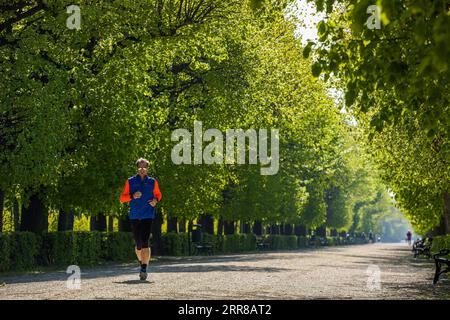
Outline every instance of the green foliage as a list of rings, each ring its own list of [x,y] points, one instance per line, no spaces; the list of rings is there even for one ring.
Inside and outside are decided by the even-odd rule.
[[[433,237],[433,243],[432,241],[431,251],[432,253],[436,253],[441,250],[444,249],[450,249],[450,235],[447,235],[443,236],[439,236]]]
[[[44,233],[42,236],[42,246],[41,251],[42,261],[44,265],[48,265],[65,266],[72,264],[75,260],[73,254],[75,251],[74,242],[75,244],[75,237],[76,233],[70,232],[53,232],[49,233]]]
[[[298,249],[299,248],[307,248],[309,245],[309,238],[306,236],[301,236],[297,237],[298,244],[297,242]]]
[[[11,243],[11,247],[10,256],[12,268],[15,270],[25,270],[30,268],[34,266],[36,258],[39,252],[39,248],[41,244],[41,240],[39,236],[33,233],[29,232],[12,233],[11,235],[12,239]]]
[[[115,232],[111,233],[104,233],[102,236],[102,249],[105,255],[103,258],[108,261],[121,262],[134,261],[132,260],[136,258],[135,254],[133,237],[131,233],[127,232]]]
[[[48,265],[65,267],[71,264],[82,265],[93,265],[105,261],[112,261],[121,262],[132,261],[135,257],[133,242],[131,233],[119,232],[111,233],[89,232],[58,232],[44,233],[41,235],[27,232],[3,233],[0,242],[0,271],[21,270],[31,270],[39,266],[48,266]]]
[[[250,251],[254,251],[256,248],[256,236],[252,234],[236,234],[232,235],[225,235],[213,236],[209,235],[209,242],[213,244],[215,249],[215,253],[234,253]]]
[[[19,197],[25,205],[30,195],[42,186],[46,189],[45,201],[51,209],[74,210],[78,214],[91,215],[99,212],[120,215],[128,209],[118,203],[118,196],[126,178],[135,173],[134,160],[142,155],[150,160],[150,174],[156,176],[164,196],[160,211],[166,216],[194,219],[205,212],[224,219],[299,224],[312,228],[325,225],[343,230],[350,225],[355,202],[372,200],[375,186],[370,166],[366,166],[346,115],[340,113],[319,73],[340,67],[340,60],[331,53],[329,66],[321,59],[307,59],[316,46],[312,42],[304,49],[294,36],[295,24],[283,17],[289,1],[247,1],[243,2],[211,0],[127,1],[79,1],[82,11],[82,30],[75,31],[65,28],[67,0],[43,1],[41,10],[26,19],[18,16],[22,9],[14,10],[7,6],[0,16],[0,30],[0,70],[4,80],[0,85],[1,154],[0,161],[0,187],[11,199]],[[178,128],[192,129],[194,119],[202,121],[205,128],[280,129],[280,171],[274,176],[261,176],[261,165],[174,165],[171,160],[171,133]],[[126,236],[115,235],[116,239],[88,233],[87,220],[76,218],[75,231],[86,231],[68,237],[47,234],[44,260],[48,263],[66,262],[61,254],[66,246],[71,254],[71,262],[93,264],[104,258],[125,259],[129,256],[125,251]],[[255,244],[252,235],[217,237],[214,243],[219,252],[251,251]],[[179,256],[186,253],[186,241],[178,235],[164,235],[165,251]],[[319,35],[324,42],[337,28],[331,20],[319,24]],[[357,100],[360,89],[352,79],[348,101]],[[332,1],[317,1],[319,7],[331,13]],[[295,247],[293,238],[286,243],[282,240],[281,247]],[[105,251],[106,257],[98,258],[101,250]],[[29,4],[39,5],[39,1],[31,0]],[[50,230],[56,230],[54,218]]]
[[[13,239],[10,233],[3,233],[1,237],[0,238],[0,273],[9,269],[11,265],[11,256]]]
[[[175,256],[185,256],[189,255],[188,239],[187,234],[170,232],[162,235],[163,251],[164,255]]]
[[[74,259],[78,264],[83,265],[93,265],[99,262],[102,257],[101,233],[94,231],[92,232],[81,232],[77,233],[76,240],[76,255]]]
[[[298,247],[298,241],[296,236],[294,235],[287,236],[281,235],[272,235],[269,237],[271,244],[271,249],[277,250],[284,249],[297,249]]]
[[[417,232],[424,233],[449,219],[450,212],[444,212],[444,202],[450,188],[450,172],[447,160],[450,154],[449,141],[450,134],[449,91],[450,20],[447,1],[400,0],[396,1],[380,0],[375,3],[365,0],[332,1],[333,11],[327,10],[326,18],[318,26],[319,42],[310,46],[317,61],[313,71],[321,70],[328,77],[332,77],[339,88],[344,91],[346,108],[355,117],[363,132],[368,151],[372,155],[385,183],[395,194],[396,203],[406,214]],[[368,19],[367,8],[374,3],[381,9],[381,28],[372,30],[365,25]],[[324,11],[323,0],[312,0],[320,11]],[[448,223],[443,232],[450,232]],[[305,55],[311,50],[307,47]]]

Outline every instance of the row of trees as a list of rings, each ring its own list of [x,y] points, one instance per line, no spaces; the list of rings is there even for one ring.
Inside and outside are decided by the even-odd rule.
[[[161,227],[163,216],[168,218],[168,231],[176,231],[179,221],[200,219],[210,232],[215,218],[219,220],[219,231],[234,232],[234,221],[242,220],[248,231],[250,222],[255,232],[260,234],[264,225],[283,225],[284,232],[304,233],[307,228],[346,230],[363,230],[364,208],[380,202],[387,194],[358,140],[358,131],[347,114],[341,113],[328,93],[327,85],[311,73],[312,60],[304,57],[301,43],[294,37],[295,23],[284,19],[289,1],[152,0],[80,1],[81,30],[70,30],[66,26],[68,0],[14,0],[0,5],[0,72],[2,76],[0,103],[0,208],[7,206],[21,212],[20,230],[37,232],[48,230],[48,210],[59,211],[59,231],[72,228],[74,214],[92,215],[92,229],[106,229],[106,216],[123,217],[127,216],[127,207],[119,204],[118,197],[126,178],[135,172],[134,161],[143,155],[150,160],[150,172],[158,179],[163,196],[156,227]],[[260,175],[260,165],[174,165],[171,160],[171,133],[179,127],[192,131],[194,120],[203,121],[203,128],[216,128],[223,132],[229,128],[280,129],[280,158],[278,175]],[[383,213],[384,207],[374,212]]]
[[[312,69],[326,77],[334,77],[344,92],[347,108],[359,122],[361,141],[377,164],[384,182],[393,190],[397,203],[407,215],[417,231],[423,233],[430,231],[440,234],[450,233],[450,167],[448,162],[450,149],[449,138],[450,132],[449,85],[450,29],[449,2],[444,0],[429,1],[421,0],[376,1],[360,0],[327,1],[313,0],[317,7],[326,17],[318,26],[318,41],[309,43],[304,53],[314,52],[316,61]],[[367,23],[370,17],[380,20],[380,28],[368,28]],[[369,5],[377,5],[380,14],[373,13],[367,15]]]

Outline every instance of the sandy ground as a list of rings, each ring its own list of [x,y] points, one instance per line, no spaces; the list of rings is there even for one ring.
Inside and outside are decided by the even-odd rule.
[[[123,264],[81,269],[81,283],[79,289],[67,288],[69,274],[64,271],[4,277],[0,275],[0,299],[195,299],[450,299],[449,282],[445,279],[436,285],[431,285],[435,266],[429,261],[413,258],[409,248],[406,244],[370,244],[363,245],[277,252],[269,252],[208,257],[197,257],[167,258],[150,264],[148,281],[138,281],[138,264]]]

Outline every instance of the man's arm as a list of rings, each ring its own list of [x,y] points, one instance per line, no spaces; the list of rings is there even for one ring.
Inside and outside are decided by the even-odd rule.
[[[153,192],[154,196],[157,200],[159,203],[161,200],[162,196],[161,192],[159,188],[158,182],[157,182],[155,178],[154,188]]]
[[[120,196],[120,202],[122,203],[131,201],[133,199],[131,193],[130,195],[129,181],[127,180],[125,184],[124,188]]]

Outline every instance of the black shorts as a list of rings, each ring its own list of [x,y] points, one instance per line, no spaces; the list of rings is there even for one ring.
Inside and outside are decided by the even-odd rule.
[[[148,248],[149,246],[149,240],[151,232],[152,225],[153,219],[145,219],[141,220],[130,220],[133,234],[137,249],[140,250],[143,248]]]

